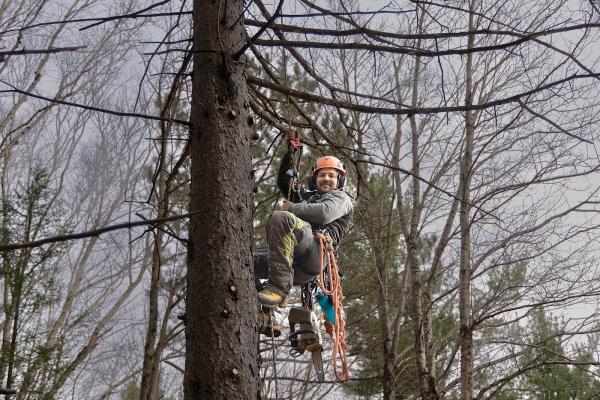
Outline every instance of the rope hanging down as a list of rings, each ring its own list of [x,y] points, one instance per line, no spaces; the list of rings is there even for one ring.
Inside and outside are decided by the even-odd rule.
[[[331,236],[317,232],[316,237],[319,241],[320,247],[320,287],[324,294],[332,296],[333,304],[335,315],[335,322],[333,326],[326,320],[325,325],[326,329],[333,341],[332,360],[335,376],[338,381],[346,381],[349,377],[349,370],[347,362],[347,354],[348,346],[345,340],[345,316],[343,310],[343,294],[339,272],[332,241]],[[329,284],[330,290],[326,290],[324,282],[324,272],[325,268],[324,257],[327,256],[329,267]],[[341,364],[341,372],[338,373],[338,356]]]
[[[294,154],[297,150],[302,149],[303,145],[300,140],[298,131],[292,129],[287,132],[288,140],[288,151],[290,159],[291,167],[290,171],[291,175],[287,196],[288,201],[292,199],[292,192],[297,191],[298,189],[298,166],[297,168],[298,161],[294,159]],[[298,160],[300,157],[298,155]]]

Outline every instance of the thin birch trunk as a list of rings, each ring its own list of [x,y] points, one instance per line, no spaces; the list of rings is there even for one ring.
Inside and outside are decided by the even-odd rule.
[[[473,393],[473,337],[471,291],[471,236],[470,213],[471,208],[470,199],[470,187],[473,157],[474,135],[475,126],[474,117],[474,111],[465,111],[465,142],[460,167],[460,188],[459,192],[461,199],[459,218],[460,224],[460,256],[459,279],[459,300],[460,348],[461,352],[460,362],[461,399],[466,400],[471,400]],[[473,53],[467,53],[466,68],[465,106],[471,106],[473,102]],[[469,27],[470,32],[474,31],[474,2],[470,2]],[[468,49],[473,48],[475,35],[471,34],[468,37]]]

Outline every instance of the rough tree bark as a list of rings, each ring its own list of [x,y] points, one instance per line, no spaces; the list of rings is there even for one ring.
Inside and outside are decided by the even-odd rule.
[[[194,61],[191,118],[191,213],[189,255],[187,279],[187,302],[185,399],[257,399],[259,384],[257,360],[257,304],[251,263],[252,193],[253,185],[247,113],[247,88],[244,75],[245,67],[243,59],[235,60],[233,56],[245,43],[242,0],[195,0],[193,13],[194,31],[193,41]]]

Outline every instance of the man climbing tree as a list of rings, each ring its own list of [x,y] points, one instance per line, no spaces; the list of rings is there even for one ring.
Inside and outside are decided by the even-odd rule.
[[[293,145],[294,140],[290,138],[290,151],[284,155],[278,174],[278,186],[286,198],[280,211],[274,212],[267,223],[268,263],[268,282],[265,288],[258,293],[259,302],[266,307],[276,307],[284,302],[293,284],[307,283],[316,277],[321,270],[320,251],[320,244],[315,238],[314,232],[324,232],[332,238],[333,246],[337,246],[352,224],[353,206],[350,196],[343,190],[347,174],[341,161],[334,156],[325,156],[318,159],[313,167],[312,174],[308,179],[308,192],[296,184],[297,173],[293,161],[293,154],[298,146]]]
[[[253,184],[250,152],[247,107],[248,96],[244,73],[245,64],[242,53],[246,38],[243,23],[243,0],[217,1],[195,0],[193,14],[193,78],[190,139],[191,147],[191,216],[187,286],[185,392],[185,400],[236,399],[256,399],[258,394],[259,380],[257,362],[256,295],[251,264],[252,192]]]

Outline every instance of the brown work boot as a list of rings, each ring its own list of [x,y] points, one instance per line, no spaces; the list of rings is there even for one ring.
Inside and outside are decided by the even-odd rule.
[[[267,284],[265,288],[258,293],[258,299],[262,306],[269,308],[275,308],[279,306],[285,306],[287,303],[285,294],[283,294],[281,290],[269,284]]]

